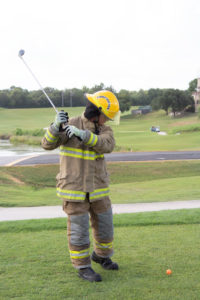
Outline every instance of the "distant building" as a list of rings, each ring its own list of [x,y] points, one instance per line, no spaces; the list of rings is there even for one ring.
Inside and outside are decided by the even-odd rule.
[[[131,110],[131,114],[134,115],[141,115],[142,113],[142,111],[138,109],[134,109],[136,110]]]
[[[200,78],[198,78],[197,81],[197,86],[196,91],[192,93],[193,99],[194,97],[195,107],[195,112],[198,112],[198,110],[200,106]]]
[[[152,107],[148,105],[146,106],[141,106],[137,109],[131,111],[132,116],[133,115],[136,115],[141,114],[139,115],[143,114],[146,114],[150,112],[152,112]]]

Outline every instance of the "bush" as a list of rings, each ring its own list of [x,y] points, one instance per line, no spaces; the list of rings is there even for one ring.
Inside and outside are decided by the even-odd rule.
[[[15,132],[14,130],[14,135],[17,136],[43,136],[45,132],[46,131],[42,129],[28,130],[24,130],[20,128],[16,128]]]
[[[16,128],[15,133],[14,134],[18,136],[22,136],[23,134],[23,130],[20,128]]]
[[[37,137],[29,136],[25,135],[19,136],[14,135],[16,136],[11,136],[10,138],[10,142],[13,144],[21,144],[32,145],[39,146],[41,143],[41,137]]]

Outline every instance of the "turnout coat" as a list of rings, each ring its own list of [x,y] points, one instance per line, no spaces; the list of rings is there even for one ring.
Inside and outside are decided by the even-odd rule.
[[[105,125],[99,126],[99,134],[95,135],[95,127],[94,123],[90,121],[83,115],[69,119],[69,124],[74,126],[87,132],[85,141],[80,141],[77,137],[73,136],[70,140],[66,135],[65,132],[61,132],[57,133],[54,129],[52,125],[48,128],[45,135],[42,140],[42,147],[47,150],[52,150],[60,146],[60,170],[56,178],[57,180],[57,195],[63,199],[72,202],[81,202],[85,200],[87,192],[88,193],[90,202],[98,200],[103,200],[109,196],[109,180],[106,168],[104,153],[109,153],[113,151],[115,144],[113,133],[111,128]]]

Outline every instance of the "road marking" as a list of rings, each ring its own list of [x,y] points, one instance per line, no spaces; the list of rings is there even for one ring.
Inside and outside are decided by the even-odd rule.
[[[20,159],[14,161],[10,163],[5,165],[6,167],[11,166],[13,166],[20,162],[33,158],[41,155],[42,154],[37,154],[35,155],[27,156]]]

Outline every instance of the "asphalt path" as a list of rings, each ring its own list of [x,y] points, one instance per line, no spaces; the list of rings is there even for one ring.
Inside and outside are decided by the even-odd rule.
[[[196,160],[200,159],[200,151],[157,151],[153,152],[117,152],[109,154],[105,154],[105,159],[110,162],[129,161],[151,161],[184,160]],[[37,154],[29,156],[24,156],[0,157],[0,166],[23,166],[27,165],[50,164],[59,164],[59,153],[51,153],[47,152],[43,154]]]
[[[11,207],[13,208],[0,207],[0,222],[3,221],[26,220],[35,219],[58,218],[66,217],[66,215],[62,209],[62,206],[41,206],[39,207]],[[112,204],[112,209],[114,214],[129,213],[147,212],[160,211],[168,210],[187,209],[195,209],[200,208],[200,200],[192,200],[188,201],[182,201],[162,202],[146,203],[124,204]]]

